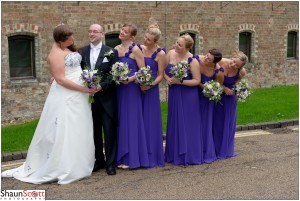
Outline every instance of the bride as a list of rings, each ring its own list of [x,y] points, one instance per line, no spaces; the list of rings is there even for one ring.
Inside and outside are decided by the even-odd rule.
[[[35,184],[39,184],[56,181],[60,184],[67,184],[80,179],[91,175],[95,160],[94,154],[93,125],[91,110],[88,100],[88,95],[96,93],[97,90],[90,89],[84,86],[80,78],[82,71],[80,66],[81,56],[77,51],[73,43],[73,34],[66,25],[62,24],[54,28],[53,35],[55,41],[49,54],[48,61],[52,75],[55,79],[52,84],[47,98],[37,127],[28,151],[27,158],[23,165],[17,168],[3,172],[1,177],[13,177],[19,180]]]

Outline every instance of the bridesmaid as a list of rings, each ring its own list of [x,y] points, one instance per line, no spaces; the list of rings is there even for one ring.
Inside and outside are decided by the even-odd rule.
[[[117,86],[118,112],[119,117],[118,117],[117,158],[117,166],[120,168],[128,168],[149,167],[148,151],[147,148],[142,111],[142,100],[140,86],[134,82],[135,78],[134,74],[142,67],[145,66],[144,57],[140,46],[132,42],[137,33],[137,26],[130,24],[124,24],[120,32],[119,37],[121,41],[121,44],[115,47],[118,52],[119,57],[119,61],[127,63],[131,71],[128,80]]]
[[[160,105],[159,88],[158,84],[162,81],[166,62],[165,49],[159,47],[157,43],[160,37],[161,32],[157,24],[154,24],[149,26],[144,37],[144,45],[142,45],[143,52],[145,57],[145,64],[150,66],[154,80],[151,86],[146,86],[140,87],[147,92],[142,94],[143,111],[144,123],[147,141],[147,145],[149,161],[149,167],[164,166],[163,136],[162,125],[161,110]]]
[[[227,59],[223,58],[218,64],[224,69],[224,73],[221,79],[221,83],[223,83],[224,92],[226,92],[222,94],[221,104],[215,105],[214,111],[214,115],[213,126],[214,130],[213,133],[215,146],[217,159],[226,159],[237,155],[234,151],[234,138],[236,126],[236,114],[237,100],[235,95],[233,89],[234,84],[238,82],[246,75],[246,71],[243,67],[247,62],[248,58],[243,52],[239,51],[234,53],[231,59]]]
[[[167,60],[168,64],[164,76],[169,85],[168,110],[167,128],[166,137],[166,145],[165,158],[166,162],[172,163],[174,165],[179,165],[181,164],[185,166],[202,163],[202,146],[201,128],[199,122],[201,122],[200,113],[200,104],[198,87],[200,83],[200,76],[199,59],[198,55],[194,56],[189,52],[194,42],[190,35],[186,34],[177,39],[175,49],[170,50],[167,55]],[[170,70],[171,65],[184,60],[186,60],[190,65],[190,69],[187,77],[181,82],[171,77]]]
[[[203,118],[201,118],[201,124],[203,144],[203,163],[211,163],[216,160],[215,146],[213,139],[213,111],[215,103],[203,95],[202,91],[204,87],[204,83],[212,80],[216,80],[218,77],[222,76],[222,72],[219,73],[220,68],[217,68],[217,64],[222,58],[222,54],[220,50],[215,49],[211,49],[205,56],[201,55],[200,58],[201,84],[200,82],[200,102],[201,114]]]

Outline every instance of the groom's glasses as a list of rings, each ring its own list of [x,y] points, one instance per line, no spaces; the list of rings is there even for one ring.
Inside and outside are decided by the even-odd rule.
[[[94,33],[93,34],[103,33],[102,32],[93,30],[89,30],[88,33],[90,34]]]

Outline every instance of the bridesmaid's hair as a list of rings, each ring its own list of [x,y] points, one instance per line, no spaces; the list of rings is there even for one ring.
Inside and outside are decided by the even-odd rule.
[[[217,62],[221,61],[222,57],[222,52],[219,50],[214,48],[210,50],[209,49],[209,53],[214,56],[214,60],[213,63],[219,63]]]
[[[131,36],[136,36],[137,34],[137,26],[133,24],[125,24],[121,27],[129,27],[130,28],[130,32]]]
[[[59,25],[54,28],[53,35],[54,41],[58,43],[61,42],[65,42],[69,37],[73,35],[73,33],[69,28],[67,25],[61,24]],[[73,52],[77,51],[77,49],[74,44],[71,45],[67,47],[67,48]]]
[[[148,33],[154,36],[154,42],[157,42],[159,39],[161,35],[161,32],[158,25],[156,24],[158,23],[154,23],[150,25],[149,25],[147,30],[146,33]]]
[[[184,39],[186,44],[185,46],[189,51],[191,49],[194,43],[194,41],[192,37],[187,33],[179,37]]]
[[[232,58],[236,58],[240,59],[243,63],[244,66],[248,61],[248,57],[241,51],[234,51],[232,55]]]

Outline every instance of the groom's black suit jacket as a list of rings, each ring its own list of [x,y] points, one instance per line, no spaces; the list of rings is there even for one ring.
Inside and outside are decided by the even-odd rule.
[[[110,47],[103,44],[94,69],[98,69],[102,78],[100,82],[100,84],[102,88],[102,90],[98,92],[94,95],[94,100],[96,101],[92,104],[102,104],[102,105],[105,110],[114,121],[117,124],[118,119],[117,114],[117,105],[116,84],[113,80],[112,82],[112,77],[110,74],[111,68],[114,63],[118,61],[118,52],[114,49]],[[82,56],[81,66],[83,69],[91,66],[90,61],[90,53],[91,49],[90,45],[89,45],[79,49],[78,51]],[[109,56],[104,56],[105,53],[110,51],[111,50],[113,51],[113,55]],[[107,59],[107,62],[103,61]]]

